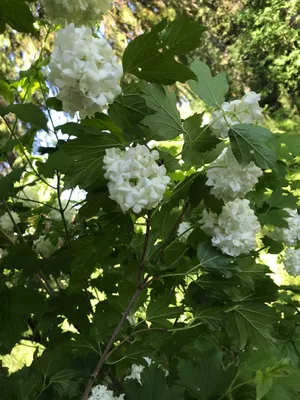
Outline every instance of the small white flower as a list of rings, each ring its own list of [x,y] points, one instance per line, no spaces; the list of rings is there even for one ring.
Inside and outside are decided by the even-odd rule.
[[[286,251],[286,255],[285,257],[284,264],[288,273],[293,276],[297,276],[300,275],[300,249],[295,250],[295,249],[288,248]]]
[[[230,127],[234,125],[239,123],[252,124],[258,124],[264,121],[264,117],[262,113],[262,109],[259,105],[260,95],[252,91],[248,92],[245,92],[245,94],[241,100],[234,100],[230,102],[224,102],[221,107],[221,110],[217,110],[212,113],[212,120],[213,122],[211,126],[215,131],[216,136],[223,138],[227,138]]]
[[[145,367],[146,366],[133,364],[131,368],[131,372],[130,375],[126,376],[125,379],[125,380],[129,379],[133,379],[137,380],[141,385],[141,375],[145,368]],[[143,357],[147,364],[150,366],[152,362],[152,359],[148,357]]]
[[[75,28],[74,24],[70,24],[57,32],[54,49],[51,58],[49,66],[50,69],[49,80],[60,89],[57,98],[63,102],[63,110],[73,115],[78,111],[81,118],[89,117],[93,116],[96,112],[101,112],[106,105],[112,103],[117,96],[121,93],[121,88],[119,84],[123,71],[111,47],[105,39],[98,38],[94,37],[91,29],[84,26]]]
[[[13,233],[14,229],[14,224],[9,214],[10,213],[6,213],[0,217],[0,228],[4,231],[8,233]],[[19,215],[15,212],[14,211],[10,211],[11,215],[16,224],[21,223]]]
[[[45,235],[38,238],[38,239],[34,241],[33,245],[36,252],[46,258],[50,257],[54,252],[60,248],[63,243],[63,239],[59,239],[56,245],[53,244],[49,237],[46,237]]]
[[[64,215],[66,222],[71,223],[72,223],[77,213],[75,208],[73,207],[73,203],[69,202],[67,201],[69,200],[61,200],[62,209],[64,210]],[[61,221],[61,214],[59,211],[51,209],[50,213],[49,214],[49,218],[56,221]],[[55,204],[55,208],[59,208],[59,205],[58,200]]]
[[[207,173],[207,178],[206,185],[212,187],[211,192],[213,195],[226,201],[232,200],[238,197],[243,198],[253,187],[258,182],[258,178],[263,175],[263,171],[258,167],[252,161],[244,167],[240,165],[234,156],[230,148],[225,148],[217,159],[211,163]]]
[[[39,185],[29,186],[30,185],[26,186],[21,190],[17,193],[17,197],[19,197],[18,201],[22,203],[24,207],[35,208],[39,207],[43,204],[38,204],[41,203],[45,203],[49,201],[51,196],[51,192],[49,188],[43,185]]]
[[[111,7],[112,0],[41,0],[42,5],[45,9],[46,17],[53,22],[58,23],[64,23],[66,19],[69,22],[73,22],[82,25],[93,25],[101,19],[102,15],[108,12]]]
[[[223,253],[234,257],[239,255],[248,253],[256,248],[256,236],[260,229],[260,225],[258,220],[250,206],[250,202],[245,199],[234,199],[236,200],[226,203],[223,207],[221,213],[217,218],[216,214],[209,212],[204,212],[202,219],[198,222],[202,224],[202,230],[212,237],[212,244],[220,249]]]
[[[295,246],[300,238],[300,216],[296,209],[284,208],[284,209],[289,215],[289,217],[284,218],[288,224],[288,228],[275,228],[275,230],[270,232],[266,230],[265,234],[270,237],[274,240],[281,241],[288,246]]]
[[[123,151],[115,148],[107,149],[106,154],[103,160],[105,172],[104,177],[109,180],[108,187],[111,199],[117,202],[125,213],[131,208],[135,213],[139,213],[144,209],[150,210],[158,205],[162,199],[170,179],[166,174],[166,170],[163,165],[159,166],[156,161],[159,157],[158,152],[154,150],[150,152],[146,146],[142,145],[135,146]]]
[[[183,243],[187,241],[188,238],[192,231],[191,230],[191,224],[188,222],[181,222],[178,227],[177,234],[179,241],[183,242]]]
[[[93,388],[92,387],[91,396],[87,399],[90,400],[124,400],[124,394],[120,394],[122,395],[116,397],[111,390],[108,390],[106,386],[102,385],[98,385]]]
[[[0,260],[7,256],[8,255],[8,251],[4,249],[0,248]]]

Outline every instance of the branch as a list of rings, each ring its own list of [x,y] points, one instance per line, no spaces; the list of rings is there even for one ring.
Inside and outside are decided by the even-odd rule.
[[[162,256],[164,251],[168,245],[174,234],[175,233],[177,232],[178,227],[181,222],[185,212],[189,204],[190,200],[188,199],[184,205],[179,216],[172,229],[167,239],[163,244],[160,250],[157,258],[154,263],[158,263],[160,260]]]
[[[56,171],[57,177],[57,193],[58,197],[59,209],[62,219],[64,227],[66,238],[69,248],[71,245],[71,243],[69,234],[65,217],[64,212],[64,210],[62,206],[60,188],[60,175],[58,171]]]
[[[56,294],[50,283],[44,275],[42,271],[36,272],[36,276],[38,280],[46,291],[52,298],[56,298]],[[10,210],[4,198],[2,201],[7,212],[14,226],[14,228],[18,235],[19,241],[27,245],[27,244],[17,224],[14,219]]]
[[[141,259],[138,268],[137,283],[138,287],[141,283],[141,279],[143,267],[146,255],[148,245],[150,236],[150,232],[151,226],[150,228],[151,220],[151,212],[149,212],[148,215],[146,223],[146,231],[143,249],[142,252]]]
[[[114,331],[104,351],[97,365],[88,382],[83,395],[82,400],[88,400],[88,396],[99,373],[109,354],[111,348],[114,342],[124,323],[129,314],[131,309],[139,296],[142,290],[147,286],[147,282],[144,282],[144,285],[142,284],[137,288],[127,307],[122,316],[122,317]]]

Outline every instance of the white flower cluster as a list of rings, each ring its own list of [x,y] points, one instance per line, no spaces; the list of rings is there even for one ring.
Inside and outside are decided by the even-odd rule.
[[[222,110],[217,110],[212,113],[212,120],[214,121],[211,126],[215,130],[215,134],[219,137],[223,138],[227,138],[231,126],[239,123],[252,124],[257,124],[261,123],[264,119],[262,112],[262,108],[259,106],[260,94],[255,93],[253,90],[249,92],[245,92],[245,94],[241,100],[235,100],[228,102],[224,102],[221,107]]]
[[[116,97],[121,93],[121,88],[119,82],[123,72],[122,68],[107,41],[104,39],[94,37],[91,29],[85,26],[77,27],[73,24],[69,24],[64,29],[60,29],[57,33],[54,49],[51,58],[49,66],[50,70],[49,79],[52,83],[58,87],[60,91],[57,98],[63,102],[63,110],[72,114],[79,111],[81,118],[89,117],[93,116],[96,112],[101,111],[107,103],[112,103]]]
[[[250,206],[249,200],[243,199],[236,199],[233,201],[229,202],[224,205],[219,216],[217,214],[204,210],[202,220],[198,221],[202,224],[203,231],[212,236],[212,244],[217,247],[225,254],[232,256],[238,256],[241,254],[246,254],[255,249],[256,245],[256,236],[260,229],[260,225],[258,220]]]
[[[47,187],[43,185],[37,185],[31,186],[27,185],[29,186],[25,186],[22,190],[17,193],[17,197],[19,197],[18,201],[22,203],[24,207],[35,208],[39,207],[42,205],[38,202],[44,203],[48,202],[50,200],[51,194],[49,187]]]
[[[14,224],[9,214],[10,213],[6,213],[0,217],[0,228],[4,231],[9,234],[14,232]],[[16,224],[21,223],[19,215],[15,212],[14,211],[10,211],[12,217]]]
[[[243,198],[253,187],[258,181],[258,179],[264,172],[251,161],[247,166],[241,166],[234,156],[230,148],[225,148],[216,160],[211,163],[207,173],[207,178],[206,185],[212,187],[211,192],[213,195],[226,201],[232,200],[236,198]]]
[[[178,227],[177,234],[179,241],[185,243],[187,240],[192,231],[191,228],[192,228],[190,223],[188,222],[181,222]]]
[[[112,1],[110,0],[41,0],[42,5],[45,9],[46,17],[53,22],[58,23],[64,23],[65,21],[77,23],[77,24],[92,25],[100,19],[102,15],[108,12],[111,7]]]
[[[62,201],[61,199],[61,204],[64,211],[64,215],[66,222],[71,223],[72,223],[76,215],[76,210],[73,206],[73,203],[69,202],[68,201],[63,199]],[[49,214],[49,218],[55,221],[61,221],[61,213],[57,210],[52,209]],[[59,206],[58,201],[56,201],[55,206],[57,209]]]
[[[121,396],[116,397],[111,390],[108,390],[106,386],[102,385],[98,385],[93,388],[92,387],[91,396],[87,399],[90,400],[124,400],[124,394],[119,395]]]
[[[38,239],[33,242],[33,246],[36,252],[46,258],[50,257],[54,252],[60,248],[63,243],[63,239],[59,239],[56,245],[53,244],[49,237],[45,237],[47,236],[45,235],[38,238]]]
[[[285,257],[284,264],[288,273],[293,276],[297,276],[300,275],[300,249],[292,249],[288,248],[286,251],[286,255]]]
[[[133,364],[131,368],[131,372],[130,375],[126,376],[125,379],[125,380],[130,379],[134,379],[138,381],[141,385],[141,375],[145,368],[145,367],[146,366]],[[149,366],[151,365],[152,361],[153,360],[147,357],[144,357],[144,359],[148,365]]]
[[[148,210],[157,206],[162,199],[170,179],[166,174],[166,170],[163,165],[159,166],[156,161],[159,159],[159,153],[154,150],[150,152],[146,146],[142,145],[137,145],[136,147],[132,147],[123,151],[116,148],[107,149],[104,159],[104,168],[106,171],[104,177],[109,180],[108,187],[111,199],[117,202],[125,213],[131,208],[135,213],[140,213],[143,208]]]
[[[0,259],[1,259],[8,255],[8,254],[7,250],[0,248]]]
[[[288,246],[295,246],[298,240],[300,240],[300,216],[297,211],[296,209],[284,208],[284,209],[290,216],[285,218],[288,224],[288,228],[276,228],[276,230],[275,231],[270,233],[269,236],[273,238],[275,240],[279,240],[283,242]]]

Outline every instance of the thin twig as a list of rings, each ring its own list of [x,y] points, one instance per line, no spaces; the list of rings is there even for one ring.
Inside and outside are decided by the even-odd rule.
[[[69,248],[71,246],[71,242],[68,230],[63,208],[61,200],[60,183],[60,175],[58,171],[56,171],[57,177],[57,193],[59,206],[59,210],[61,215],[64,227],[66,238]]]
[[[189,204],[189,198],[184,205],[179,216],[172,229],[167,239],[163,244],[160,250],[156,260],[155,263],[157,264],[160,260],[162,256],[164,251],[168,245],[170,240],[176,232],[180,223],[181,223],[182,219],[187,208]]]
[[[46,291],[52,298],[56,298],[56,294],[50,283],[41,271],[36,272],[36,276],[38,280]],[[22,243],[27,244],[17,224],[14,219],[10,210],[4,198],[2,201],[7,212],[14,226],[14,228],[18,235],[19,241]]]
[[[141,257],[138,268],[137,283],[138,287],[141,283],[142,272],[145,260],[146,254],[150,236],[151,222],[151,212],[149,212],[148,215],[146,223],[146,230],[144,244]]]
[[[16,141],[26,159],[32,170],[35,175],[44,183],[48,186],[55,190],[56,188],[51,185],[40,175],[31,162],[22,145],[16,134],[14,132],[7,121],[3,115],[2,118],[7,126],[11,134],[11,135]]]
[[[157,331],[167,332],[169,330],[166,328],[148,328],[146,329],[142,329],[134,332],[128,336],[126,337],[117,345],[108,353],[107,358],[107,359],[120,347],[134,336],[140,333],[146,332]]]
[[[121,318],[110,339],[97,365],[94,371],[90,377],[86,387],[83,395],[82,400],[87,400],[90,392],[97,377],[103,365],[107,359],[107,357],[116,338],[122,327],[132,308],[139,296],[144,287],[146,287],[146,281],[143,286],[142,283],[136,290]]]

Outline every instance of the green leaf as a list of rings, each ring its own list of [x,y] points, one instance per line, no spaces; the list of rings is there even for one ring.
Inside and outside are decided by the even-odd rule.
[[[46,99],[46,104],[48,108],[53,109],[57,111],[63,111],[63,106],[62,101],[58,99],[55,97],[50,97]]]
[[[138,84],[132,84],[125,87],[121,95],[117,97],[113,103],[109,108],[108,113],[113,122],[118,126],[123,129],[124,135],[130,140],[136,138],[140,138],[144,136],[143,132],[141,128],[138,124],[145,116],[149,114],[149,110],[144,99],[140,93],[140,89]]]
[[[199,39],[202,34],[206,29],[205,27],[199,24],[199,22],[192,21],[191,19],[185,17],[181,17],[176,19],[171,23],[167,27],[163,35],[163,42],[170,52],[174,54],[182,54],[186,53],[195,49],[199,46]]]
[[[70,158],[66,157],[67,156],[63,153],[64,152],[60,150],[58,151],[53,152],[55,153],[51,153],[45,163],[37,162],[37,164],[38,170],[40,174],[47,178],[52,178],[54,175],[56,170],[62,173],[67,173],[71,166],[72,166],[72,162]]]
[[[256,373],[255,377],[256,391],[256,400],[260,400],[264,398],[265,395],[269,392],[272,387],[273,383],[273,377],[268,374],[260,370],[259,369]]]
[[[263,304],[250,303],[246,304],[237,305],[227,310],[228,315],[227,328],[227,332],[240,349],[244,349],[249,342],[261,349],[267,346],[271,347],[274,346],[274,340],[272,336],[273,328],[273,324],[275,324],[277,320],[275,314],[275,310]]]
[[[138,37],[129,43],[123,55],[123,65],[124,73],[132,73],[140,79],[144,79],[150,82],[158,83],[167,85],[175,83],[177,81],[184,82],[195,77],[194,73],[187,67],[183,64],[181,64],[174,59],[174,55],[184,54],[196,48],[199,44],[200,37],[204,29],[201,25],[196,22],[191,21],[185,16],[170,23],[166,29],[167,21],[163,20],[149,32]],[[166,28],[164,34],[159,34]]]
[[[40,108],[33,104],[15,104],[0,108],[0,115],[3,116],[7,115],[9,113],[14,113],[19,119],[23,121],[31,124],[38,128],[43,130],[48,131],[47,124],[47,120],[45,115]]]
[[[223,72],[214,77],[211,74],[210,68],[204,62],[198,61],[194,61],[191,65],[191,70],[195,73],[197,77],[197,81],[188,81],[189,85],[192,91],[198,95],[207,105],[215,107],[221,106],[225,99],[225,96],[229,90],[229,86],[227,82],[227,78],[225,73]]]
[[[3,176],[0,180],[0,188],[1,198],[5,198],[12,194],[14,187],[14,183],[18,182],[19,181],[21,177],[23,172],[23,168],[16,168],[11,172],[4,177]]]
[[[2,0],[0,4],[0,33],[3,33],[5,29],[5,24],[9,25],[14,29],[20,32],[33,33],[36,37],[37,33],[33,26],[34,18],[27,4],[22,0]]]
[[[258,215],[260,223],[263,225],[273,225],[278,227],[287,228],[289,226],[286,220],[284,219],[290,217],[289,213],[286,211],[282,209],[276,209],[278,210],[273,210],[269,211],[266,213]]]
[[[145,367],[141,375],[141,384],[135,380],[129,379],[127,384],[126,397],[130,400],[182,400],[183,389],[176,385],[171,387],[168,386],[166,381],[165,372],[159,367],[153,363],[153,364],[148,367]]]
[[[202,165],[203,161],[200,153],[211,150],[219,143],[219,139],[214,135],[212,133],[208,126],[201,127],[202,121],[202,114],[194,114],[194,115],[185,120],[183,124],[184,132],[184,144],[182,152],[182,156],[183,160],[192,164],[198,166]]]
[[[7,102],[11,104],[14,100],[14,91],[8,83],[4,80],[0,80],[0,96],[2,96],[6,101]],[[1,21],[0,19],[0,23],[1,25]],[[1,9],[1,5],[0,7]]]
[[[171,327],[174,325],[168,319],[174,319],[178,317],[182,314],[183,310],[182,307],[170,306],[170,299],[167,297],[160,297],[151,300],[148,306],[146,313],[146,320],[150,322],[155,326]]]
[[[263,169],[271,168],[276,171],[277,169],[276,163],[277,157],[273,144],[274,136],[268,129],[258,126],[243,124],[237,124],[232,126],[229,133],[231,148],[236,159],[242,165],[246,165],[252,161],[259,167]]]
[[[73,162],[72,168],[70,168],[66,174],[65,178],[68,188],[72,188],[78,185],[82,188],[86,188],[92,184],[102,182],[104,181],[103,158],[105,154],[105,149],[113,147],[122,147],[122,145],[115,135],[102,133],[97,135],[85,134],[75,139],[71,140],[59,145],[59,147]]]
[[[142,123],[148,126],[153,132],[158,140],[168,140],[176,137],[184,132],[179,112],[176,106],[176,97],[174,92],[170,92],[167,88],[156,84],[140,83],[142,95],[145,100],[148,107],[155,113],[147,116],[143,119]]]
[[[181,359],[178,364],[178,374],[180,379],[178,383],[188,389],[191,395],[197,399],[201,400],[205,400],[209,399],[211,395],[215,394],[215,391],[221,380],[224,373],[222,366],[222,351],[218,348],[211,348],[211,349],[201,352],[195,354],[198,362]]]
[[[71,269],[72,279],[78,280],[82,278],[89,278],[96,266],[97,262],[97,247],[93,236],[87,236],[89,237],[84,237],[75,241],[73,245],[74,247],[74,257],[71,265]]]
[[[299,156],[300,152],[300,136],[295,134],[294,135],[290,135],[286,133],[279,135],[279,142],[280,144],[284,144],[288,149],[294,156]]]
[[[227,278],[231,277],[237,269],[237,266],[232,262],[232,258],[228,256],[224,255],[218,250],[213,247],[209,241],[205,241],[200,243],[197,248],[197,257],[202,267],[208,271],[212,273],[216,273],[226,277]]]

